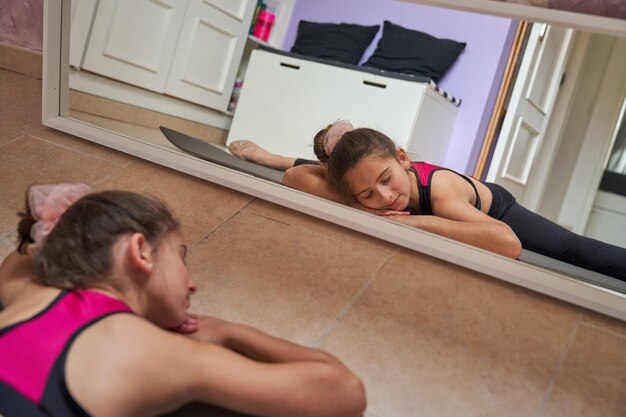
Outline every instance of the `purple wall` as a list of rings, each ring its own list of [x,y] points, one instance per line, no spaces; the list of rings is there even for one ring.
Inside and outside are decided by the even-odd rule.
[[[43,37],[43,0],[0,0],[0,42],[38,51],[42,51]]]
[[[468,43],[466,48],[452,68],[438,83],[446,92],[462,99],[450,145],[444,164],[452,169],[472,174],[476,165],[513,39],[517,22],[510,19],[432,7],[392,0],[361,0],[357,3],[352,0],[296,0],[290,24],[283,47],[289,51],[295,40],[298,22],[304,20],[319,22],[338,23],[342,22],[368,25],[383,24],[384,19],[410,29],[419,30],[440,38],[447,38]],[[380,36],[381,30],[366,52],[364,61],[373,52]]]

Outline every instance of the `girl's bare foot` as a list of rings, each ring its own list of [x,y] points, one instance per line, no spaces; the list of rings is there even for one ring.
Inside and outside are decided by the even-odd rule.
[[[296,159],[294,158],[285,157],[271,153],[250,140],[239,140],[237,141],[233,141],[229,146],[230,152],[235,156],[245,160],[276,169],[285,170],[292,167]]]
[[[265,151],[255,143],[251,141],[243,140],[237,140],[239,141],[234,141],[229,145],[229,149],[232,154],[242,159],[247,160],[253,162],[258,162],[254,157],[255,152],[259,150]]]

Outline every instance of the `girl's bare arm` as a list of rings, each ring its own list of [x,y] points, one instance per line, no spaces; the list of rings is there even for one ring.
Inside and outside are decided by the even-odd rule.
[[[346,368],[336,358],[320,350],[304,347],[272,336],[252,327],[242,324],[229,322],[215,317],[207,316],[195,316],[199,325],[198,331],[189,335],[193,339],[207,343],[212,343],[220,345],[258,361],[271,363],[282,362],[290,362],[307,360],[331,363]]]
[[[361,381],[330,355],[273,338],[246,326],[223,324],[219,331],[226,347],[212,343],[201,343],[188,337],[164,331],[137,317],[126,315],[117,315],[105,319],[85,332],[76,341],[66,365],[69,390],[91,413],[99,415],[160,415],[176,409],[189,402],[203,402],[242,413],[261,416],[344,417],[361,416],[365,407],[365,395]],[[246,355],[230,349],[228,345],[237,346]],[[256,356],[265,360],[255,360],[250,357]]]
[[[509,226],[499,221],[492,219],[484,221],[465,221],[453,220],[437,216],[390,216],[393,220],[433,233],[505,256],[511,258],[516,259],[521,254],[521,245],[518,239]]]
[[[339,193],[330,183],[327,179],[327,171],[324,166],[316,165],[300,165],[286,170],[283,179],[283,184],[289,187],[323,198],[340,203],[345,204],[345,199]]]
[[[433,175],[431,189],[431,203],[434,216],[414,216],[394,217],[394,220],[477,247],[512,258],[518,258],[521,252],[521,243],[510,227],[504,223],[489,216],[475,207],[475,191],[466,180],[455,173],[448,171],[438,171]],[[487,196],[483,196],[483,201],[492,199]]]

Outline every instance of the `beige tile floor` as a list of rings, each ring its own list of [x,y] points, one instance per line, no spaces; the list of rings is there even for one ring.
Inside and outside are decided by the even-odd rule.
[[[245,195],[87,142],[40,125],[41,80],[0,70],[0,258],[11,250],[15,234],[16,212],[21,208],[25,187],[34,182],[86,182],[96,189],[119,188],[155,194],[167,200],[183,222],[190,249],[189,265],[200,286],[192,310],[254,325],[273,334],[330,351],[354,369],[365,380],[369,402],[367,417],[447,416],[626,416],[626,324],[453,265],[396,247]]]

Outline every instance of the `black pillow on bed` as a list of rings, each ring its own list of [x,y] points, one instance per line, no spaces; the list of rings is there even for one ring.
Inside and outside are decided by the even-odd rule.
[[[390,71],[430,77],[436,83],[454,63],[465,47],[466,43],[445,39],[440,39],[419,31],[407,29],[385,20],[382,36],[373,55],[362,65]]]
[[[313,57],[331,60],[354,65],[358,64],[365,50],[369,45],[379,29],[380,25],[370,26],[364,26],[353,24],[342,23],[338,24],[328,23],[318,23],[305,21],[301,20],[298,26],[297,37],[291,52]]]

